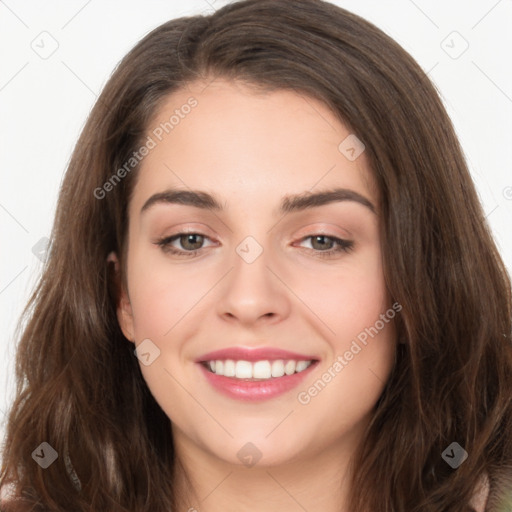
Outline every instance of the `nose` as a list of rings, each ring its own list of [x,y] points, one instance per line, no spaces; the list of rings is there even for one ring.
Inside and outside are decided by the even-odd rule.
[[[226,276],[221,285],[216,306],[218,315],[226,321],[247,326],[252,326],[256,324],[270,324],[280,322],[290,314],[290,291],[283,282],[283,278],[279,276],[279,271],[271,261],[267,252],[264,250],[254,261],[250,262],[237,254],[234,256],[232,269]]]

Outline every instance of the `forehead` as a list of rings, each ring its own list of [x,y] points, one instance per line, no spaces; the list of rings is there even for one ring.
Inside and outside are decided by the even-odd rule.
[[[237,201],[243,194],[245,206],[253,205],[261,208],[284,195],[337,187],[349,188],[367,197],[376,205],[376,196],[372,178],[363,152],[356,158],[350,158],[354,153],[346,153],[347,144],[354,146],[353,134],[323,102],[301,93],[288,90],[261,92],[240,83],[224,80],[215,80],[211,82],[193,82],[166,97],[147,128],[147,137],[153,141],[151,150],[142,160],[133,198],[134,208],[141,208],[148,196],[168,188],[201,189],[213,192],[228,203]]]

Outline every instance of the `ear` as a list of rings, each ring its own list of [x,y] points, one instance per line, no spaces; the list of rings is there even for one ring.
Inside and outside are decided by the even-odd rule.
[[[120,266],[116,252],[111,252],[107,258],[107,264],[114,264],[114,271],[113,276],[116,300],[116,308],[117,318],[121,329],[125,337],[133,343],[135,339],[134,332],[134,322],[132,309],[128,294],[121,279]]]

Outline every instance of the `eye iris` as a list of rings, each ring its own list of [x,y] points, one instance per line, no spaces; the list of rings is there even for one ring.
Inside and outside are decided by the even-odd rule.
[[[312,237],[312,247],[316,249],[327,249],[331,248],[333,241],[328,237],[321,235],[320,236],[316,236]],[[319,240],[321,241],[323,240],[325,242],[325,238],[326,239],[328,240],[327,245],[330,247],[326,247],[326,243],[321,243],[319,247],[315,247],[315,243]]]
[[[202,235],[194,234],[185,234],[180,237],[180,242],[183,248],[187,249],[192,250],[200,249],[203,242],[203,237]],[[195,242],[196,246],[198,247],[187,247],[187,243],[188,244],[190,240],[192,245],[194,245],[194,243],[194,239],[198,239],[197,238],[200,240]]]

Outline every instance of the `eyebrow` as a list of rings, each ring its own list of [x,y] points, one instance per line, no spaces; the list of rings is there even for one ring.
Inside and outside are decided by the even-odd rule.
[[[371,212],[376,213],[374,205],[364,196],[352,190],[343,188],[335,188],[333,189],[312,193],[308,191],[294,195],[290,195],[283,197],[278,210],[280,214],[303,211],[312,208],[321,206],[335,202],[350,201],[356,202],[368,208]],[[191,190],[169,189],[153,195],[145,202],[141,210],[141,214],[157,204],[179,204],[216,212],[223,212],[224,208],[219,200],[205,191]]]

